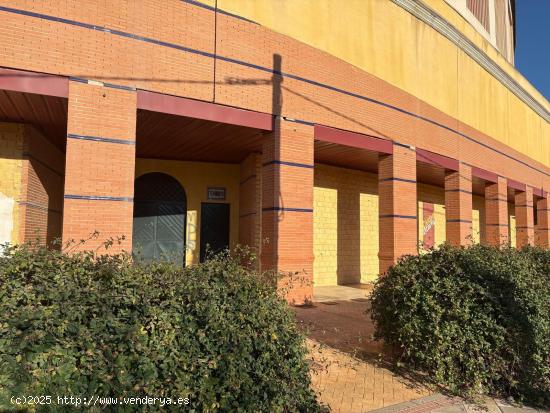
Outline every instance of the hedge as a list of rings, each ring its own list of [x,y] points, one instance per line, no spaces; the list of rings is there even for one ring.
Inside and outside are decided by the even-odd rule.
[[[270,281],[243,268],[239,259],[225,255],[185,269],[163,263],[136,265],[125,255],[97,257],[91,252],[70,255],[44,248],[23,246],[6,249],[0,260],[0,405],[10,409],[10,396],[37,395],[103,397],[154,397],[189,398],[184,411],[228,411],[313,412],[322,410],[311,387],[303,335],[298,332],[292,311],[278,296]],[[42,405],[38,411],[73,411],[74,406]],[[157,405],[139,410],[182,411],[182,406],[166,406],[162,409]],[[119,406],[110,411],[135,411],[136,406]]]
[[[501,249],[478,245],[467,248],[455,248],[445,245],[426,254],[406,257],[393,267],[377,283],[374,290],[370,314],[376,325],[375,336],[393,349],[408,367],[426,372],[434,381],[459,395],[487,394],[512,398],[540,406],[550,406],[550,251],[532,247],[518,251],[512,248]]]

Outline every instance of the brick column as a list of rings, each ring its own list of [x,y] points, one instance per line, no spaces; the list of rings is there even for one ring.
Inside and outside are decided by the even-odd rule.
[[[23,154],[21,189],[21,197],[19,202],[20,210],[20,233],[19,238],[20,242],[33,241],[39,240],[43,245],[52,245],[52,241],[61,237],[63,199],[64,169],[65,157],[63,153],[51,143],[38,131],[33,126],[27,125],[24,127],[23,144]]]
[[[98,237],[87,242],[81,249],[94,249],[110,238],[125,237],[121,245],[115,245],[108,250],[112,253],[131,250],[132,242],[133,207],[133,195],[135,163],[136,91],[118,89],[71,81],[69,89],[65,190],[64,199],[63,241],[87,239],[95,231],[99,232]]]
[[[446,173],[445,180],[445,201],[446,223],[446,241],[450,244],[455,246],[468,245],[472,243],[472,174],[471,167],[460,162],[458,171],[450,171]]]
[[[253,254],[259,255],[261,243],[261,212],[262,214],[261,195],[262,155],[261,154],[253,153],[240,163],[239,211],[239,243],[244,246],[248,246]],[[257,264],[259,263],[259,258]]]
[[[486,242],[491,245],[500,246],[509,242],[508,206],[507,195],[507,179],[499,176],[496,183],[490,183],[485,188],[485,210]]]
[[[262,164],[262,235],[261,266],[263,270],[274,270],[282,274],[295,276],[282,278],[279,285],[289,301],[296,304],[301,304],[311,299],[313,290],[313,181],[314,175],[313,152],[313,126],[280,120],[275,126],[274,131],[264,137]]]
[[[531,187],[526,186],[526,191],[516,192],[515,197],[516,230],[516,247],[519,249],[526,245],[534,245],[534,222],[533,199],[533,191]]]
[[[398,144],[393,144],[393,155],[380,155],[378,164],[379,184],[379,271],[381,275],[402,256],[417,253],[417,193],[416,170],[416,155],[415,150]]]
[[[536,241],[536,245],[545,248],[550,248],[550,193],[546,193],[544,198],[537,200],[537,222]]]

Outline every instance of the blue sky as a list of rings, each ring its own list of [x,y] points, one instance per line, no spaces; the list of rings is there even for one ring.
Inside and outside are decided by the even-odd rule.
[[[550,100],[550,0],[516,0],[516,33],[515,66],[546,98]]]

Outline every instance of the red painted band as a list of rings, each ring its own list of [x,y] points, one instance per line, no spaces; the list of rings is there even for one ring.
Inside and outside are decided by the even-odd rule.
[[[498,175],[492,172],[473,166],[471,167],[472,171],[472,176],[477,177],[489,182],[496,183],[498,182]]]
[[[272,115],[265,113],[251,111],[212,103],[147,91],[137,90],[137,108],[158,112],[224,123],[260,129],[262,130],[271,131],[273,127],[273,119]]]
[[[68,78],[54,75],[17,70],[12,69],[0,68],[0,89],[19,92],[29,93],[66,98],[68,97]]]
[[[389,154],[393,154],[393,146],[392,141],[377,138],[362,134],[329,127],[320,125],[314,125],[314,135],[315,139],[322,141],[358,148]]]
[[[443,167],[450,170],[457,171],[459,170],[459,162],[458,160],[434,153],[427,150],[416,148],[417,161]]]
[[[522,183],[511,179],[507,179],[507,186],[513,189],[524,192],[526,191],[526,185]]]

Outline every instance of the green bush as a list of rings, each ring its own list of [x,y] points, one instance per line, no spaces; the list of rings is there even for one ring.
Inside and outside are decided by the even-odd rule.
[[[96,257],[91,253],[71,255],[42,248],[17,247],[8,249],[0,260],[0,405],[10,409],[10,396],[37,395],[95,397],[156,397],[189,398],[188,406],[165,406],[162,410],[184,411],[263,411],[275,412],[320,411],[315,394],[311,389],[303,337],[297,330],[292,312],[277,294],[270,281],[243,268],[237,259],[226,256],[184,269],[167,264],[133,265],[125,255]],[[158,404],[150,407],[123,406],[107,407],[111,411],[159,410]],[[39,407],[39,411],[73,411],[75,407],[53,405]]]
[[[550,405],[550,251],[537,248],[526,248],[520,251],[510,248],[500,249],[477,245],[469,248],[456,248],[445,246],[423,255],[405,257],[376,283],[370,313],[376,325],[376,336],[394,349],[410,367],[426,372],[437,383],[460,395],[489,394],[515,398],[523,401],[546,406]]]

